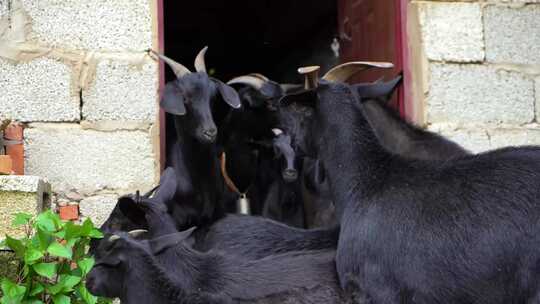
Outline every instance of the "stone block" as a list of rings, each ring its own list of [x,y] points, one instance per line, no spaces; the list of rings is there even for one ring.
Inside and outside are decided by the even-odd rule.
[[[147,0],[88,0],[84,1],[78,0],[22,0],[24,8],[32,19],[33,35],[41,42],[54,46],[81,49],[118,51],[135,50],[143,51],[152,47],[152,20],[151,13],[153,1]]]
[[[426,55],[429,59],[439,61],[443,60],[448,61],[469,62],[480,61],[484,60],[484,44],[482,18],[482,14],[480,4],[476,3],[427,3],[419,5],[420,13],[420,22],[422,29],[422,36]]]
[[[83,118],[90,121],[135,121],[154,122],[157,116],[158,104],[158,63],[149,60],[140,67],[132,66],[123,62],[111,60],[105,60],[98,63],[95,79],[88,89],[83,91]]]
[[[534,121],[534,82],[522,73],[498,70],[488,66],[476,65],[432,64],[430,68],[430,88],[426,106],[428,123],[460,123],[467,124],[492,123],[525,124]]]
[[[435,124],[428,127],[429,130],[437,133],[455,142],[469,151],[475,153],[490,150],[491,146],[490,145],[489,136],[487,132],[478,127],[470,129],[466,129],[454,127],[449,127],[445,125],[439,125]]]
[[[8,2],[6,1],[0,1],[0,18],[1,18],[8,13]]]
[[[537,122],[540,121],[540,77],[538,79],[537,77],[535,83],[536,109],[536,120]]]
[[[12,64],[0,59],[0,87],[3,91],[0,95],[0,119],[8,118],[25,122],[34,121],[46,121],[50,122],[67,121],[77,121],[80,117],[79,96],[72,96],[70,68],[61,62],[45,58],[41,58],[25,63]]]
[[[101,226],[109,216],[112,211],[116,205],[119,195],[113,194],[109,194],[105,195],[101,195],[86,198],[81,201],[79,205],[81,216],[85,218],[90,218],[97,227]]]
[[[14,214],[21,212],[32,214],[36,214],[50,207],[51,191],[51,185],[43,179],[36,176],[22,176],[8,175],[6,176],[0,176],[0,240],[7,234],[11,236],[21,236],[23,232],[22,229],[15,229],[11,228],[11,224]]]
[[[496,129],[488,130],[490,137],[491,148],[493,149],[512,146],[537,145],[540,145],[540,129],[524,128],[498,128]]]
[[[507,147],[513,147],[529,145],[540,145],[540,125],[536,124],[531,124],[524,127],[513,127],[509,125],[470,125],[454,126],[443,124],[435,124],[429,126],[429,130],[436,132],[461,145],[470,151],[476,153]]]
[[[105,189],[136,189],[150,187],[154,182],[157,158],[153,152],[153,148],[150,133],[142,131],[128,131],[106,132],[82,129],[79,125],[63,124],[39,124],[32,124],[25,130],[26,166],[27,173],[46,177],[53,185],[56,192],[68,192],[74,190],[82,194],[90,194]]]
[[[522,7],[500,6],[493,5],[485,8],[484,22],[485,26],[486,57],[489,62],[504,63],[529,64],[540,64],[540,5],[527,5]]]

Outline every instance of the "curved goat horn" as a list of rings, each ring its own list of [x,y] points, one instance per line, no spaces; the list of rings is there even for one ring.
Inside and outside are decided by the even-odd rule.
[[[252,74],[248,74],[250,75],[245,75],[236,77],[232,79],[227,82],[228,85],[237,84],[244,84],[254,88],[258,90],[262,89],[263,85],[268,81],[263,80],[263,79]]]
[[[304,88],[307,90],[317,88],[318,84],[318,75],[320,68],[320,66],[305,66],[307,67],[302,67],[298,69],[298,73],[299,73],[305,76]]]
[[[191,73],[191,71],[187,68],[181,64],[175,61],[164,55],[158,53],[153,50],[149,50],[151,52],[157,56],[162,60],[168,64],[170,66],[177,78],[180,78],[186,75]]]
[[[141,229],[137,229],[135,230],[129,231],[128,233],[132,238],[136,238],[141,236],[148,232],[148,230]]]
[[[264,75],[259,73],[252,73],[248,74],[248,75],[256,77],[261,79],[265,81],[270,81],[270,79]]]
[[[284,133],[283,132],[282,130],[277,128],[273,128],[272,131],[275,136],[278,136]]]
[[[120,236],[116,235],[111,235],[108,240],[111,244],[112,243],[118,240],[119,238],[120,240]]]
[[[148,192],[143,195],[143,198],[149,198],[160,186],[159,184],[157,185],[153,188],[148,191]]]
[[[348,62],[337,66],[328,71],[322,78],[323,79],[332,82],[344,82],[357,73],[361,71],[373,68],[392,68],[395,66],[391,63],[387,62],[369,62],[356,61],[352,62]]]
[[[205,46],[198,54],[195,60],[194,66],[195,64],[195,70],[198,72],[202,72],[206,73],[207,72],[205,62],[205,55],[208,48],[208,46]]]

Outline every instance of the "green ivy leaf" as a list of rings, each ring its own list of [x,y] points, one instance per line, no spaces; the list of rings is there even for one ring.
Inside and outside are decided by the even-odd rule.
[[[68,296],[61,294],[59,294],[52,297],[53,301],[54,304],[70,304],[71,302],[70,298]]]
[[[90,271],[94,265],[95,261],[94,258],[90,257],[86,258],[85,258],[82,260],[77,262],[78,267],[81,269],[83,276],[86,276]]]
[[[70,259],[72,258],[72,249],[61,244],[55,241],[47,248],[47,252],[54,256]]]
[[[29,247],[25,253],[24,258],[25,263],[31,265],[35,263],[40,259],[43,257],[43,253],[35,248]]]
[[[31,299],[26,300],[21,303],[23,304],[44,304],[44,302],[39,299],[35,298],[31,298]]]
[[[33,216],[29,214],[25,213],[17,213],[14,218],[12,222],[12,225],[16,227],[28,224],[32,218]]]
[[[76,289],[80,298],[82,298],[86,304],[96,304],[97,302],[97,297],[89,293],[89,292],[83,283]]]
[[[26,250],[25,246],[21,240],[19,240],[9,237],[11,236],[6,235],[6,239],[5,242],[8,247],[14,251],[19,258],[24,258],[24,257]]]
[[[37,298],[30,298],[32,299],[28,299],[22,302],[22,304],[44,304],[44,302]]]
[[[36,264],[32,265],[32,268],[40,275],[47,278],[52,279],[56,273],[56,264],[54,263],[38,263],[40,264]]]
[[[65,239],[69,241],[70,240],[81,237],[83,228],[79,225],[77,225],[72,222],[67,222],[65,226],[64,225],[65,235]]]
[[[43,292],[45,289],[43,285],[39,283],[35,283],[35,284],[32,289],[30,293],[28,294],[32,297],[37,295]]]
[[[4,298],[6,298],[2,300],[8,301],[5,303],[20,303],[24,296],[26,291],[26,287],[18,285],[6,278],[5,277],[2,281],[1,286],[2,291],[4,295]]]
[[[82,278],[74,276],[68,275],[60,275],[58,281],[58,283],[52,286],[47,287],[47,289],[50,293],[54,295],[55,294],[64,293],[73,291],[73,287],[80,283],[81,279]]]
[[[79,239],[80,238],[72,238],[74,239],[69,239],[71,240],[67,241],[66,246],[71,247],[69,248],[73,248],[76,244]]]
[[[65,239],[66,232],[65,230],[61,230],[56,232],[53,234],[56,238],[62,239]]]
[[[38,215],[36,219],[36,225],[37,227],[49,232],[54,232],[59,228],[62,226],[61,220],[60,219],[58,215],[49,210],[46,211]]]
[[[97,229],[93,229],[89,234],[88,236],[92,238],[100,239],[104,237],[103,233],[99,230]]]
[[[83,222],[81,229],[81,235],[84,236],[90,236],[90,235],[95,228],[95,227],[92,221],[88,218]]]
[[[65,287],[66,287],[72,290],[74,286],[75,286],[81,282],[82,278],[77,276],[67,275],[63,277],[62,280],[64,283]]]
[[[52,240],[52,236],[51,233],[38,227],[37,230],[37,232],[35,238],[37,238],[39,243],[40,249],[44,251],[45,250],[47,249],[50,244]]]

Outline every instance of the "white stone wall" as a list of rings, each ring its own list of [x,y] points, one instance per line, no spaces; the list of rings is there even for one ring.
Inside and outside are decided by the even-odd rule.
[[[412,50],[415,56],[422,56],[414,63],[421,65],[421,69],[415,68],[416,90],[421,90],[419,99],[421,115],[416,114],[416,119],[430,129],[448,136],[472,151],[478,152],[511,145],[540,144],[540,127],[539,123],[540,105],[540,0],[440,1],[413,1],[408,9],[413,10],[411,23],[419,29],[419,37],[411,42]]]
[[[25,174],[42,176],[49,179],[60,203],[79,203],[83,216],[91,215],[99,222],[112,207],[118,195],[139,189],[143,191],[151,188],[156,181],[159,161],[159,152],[156,145],[158,105],[158,64],[145,52],[155,45],[155,1],[149,0],[0,0],[0,117],[25,122]]]

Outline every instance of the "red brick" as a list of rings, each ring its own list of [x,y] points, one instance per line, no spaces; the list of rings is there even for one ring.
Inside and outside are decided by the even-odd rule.
[[[77,220],[79,217],[79,206],[77,205],[66,205],[68,206],[63,206],[59,207],[59,214],[61,219],[64,220]]]
[[[12,172],[12,160],[10,156],[8,155],[0,155],[0,174],[11,174]]]
[[[20,175],[24,175],[24,146],[22,143],[20,144],[6,146],[6,154],[11,156],[13,164],[13,168],[14,174]],[[12,123],[4,130],[4,138],[7,140],[23,140],[23,125],[16,123]]]

